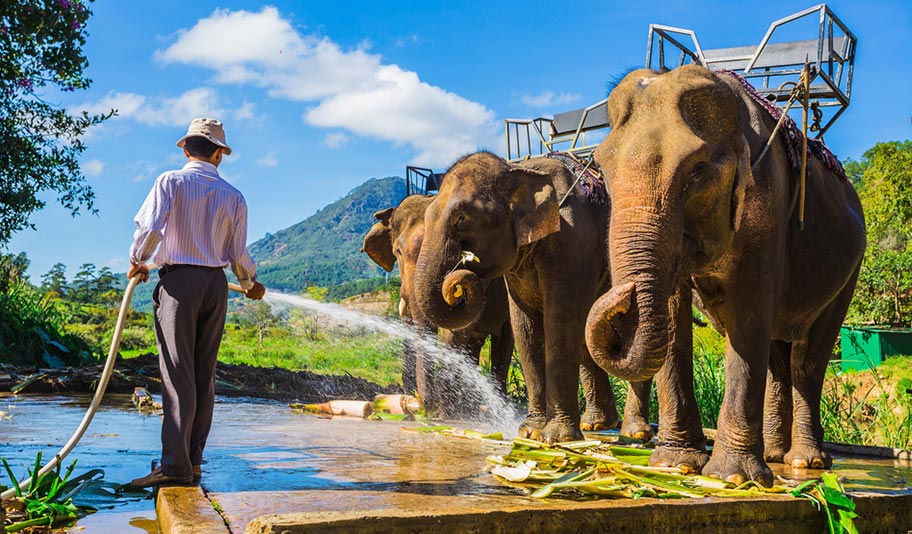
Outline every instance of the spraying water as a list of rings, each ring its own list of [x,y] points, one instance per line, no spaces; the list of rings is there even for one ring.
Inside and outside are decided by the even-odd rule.
[[[283,311],[293,308],[303,308],[345,324],[361,327],[407,341],[437,364],[439,369],[435,384],[437,388],[446,388],[448,395],[443,396],[468,404],[485,406],[483,421],[493,428],[506,434],[515,433],[521,420],[521,416],[514,407],[481,372],[479,367],[467,359],[466,355],[452,348],[440,345],[435,337],[417,331],[402,323],[348,309],[335,304],[320,302],[298,296],[268,291],[263,299],[274,308]]]

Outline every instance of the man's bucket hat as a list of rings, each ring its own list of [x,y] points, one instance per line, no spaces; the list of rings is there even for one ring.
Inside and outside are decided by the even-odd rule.
[[[222,122],[214,119],[206,118],[195,118],[191,123],[186,134],[176,143],[176,147],[184,147],[187,137],[197,136],[204,137],[216,145],[223,148],[224,155],[230,155],[232,152],[231,148],[226,144],[224,131]]]

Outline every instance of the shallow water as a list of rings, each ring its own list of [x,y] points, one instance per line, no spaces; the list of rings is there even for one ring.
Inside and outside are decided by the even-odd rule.
[[[205,453],[202,486],[222,504],[233,525],[243,524],[259,514],[307,510],[328,511],[394,506],[407,509],[429,496],[458,496],[462,502],[484,508],[505,502],[533,502],[519,489],[502,485],[484,471],[486,454],[505,452],[506,448],[485,446],[476,441],[405,431],[418,424],[339,417],[330,419],[293,412],[284,403],[245,398],[219,399],[215,407],[214,424]],[[160,417],[136,413],[126,395],[111,395],[107,397],[84,438],[64,464],[78,458],[77,474],[95,468],[105,469],[107,481],[124,483],[149,471],[149,462],[159,454]],[[17,474],[23,474],[39,449],[48,457],[56,452],[76,427],[90,401],[89,395],[0,397],[0,409],[10,415],[0,421],[0,456],[8,458]],[[908,491],[912,481],[912,462],[836,457],[834,467],[845,478],[850,491]],[[119,502],[79,521],[76,532],[95,533],[121,532],[135,534],[157,532],[153,500]],[[786,478],[800,480],[819,476],[820,471],[790,469],[773,464],[774,471]]]

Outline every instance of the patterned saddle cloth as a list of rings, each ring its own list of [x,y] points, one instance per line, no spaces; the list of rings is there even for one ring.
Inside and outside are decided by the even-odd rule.
[[[788,116],[783,121],[780,128],[783,132],[789,160],[794,170],[800,170],[801,160],[801,148],[803,135],[800,129],[792,118]],[[844,168],[838,158],[820,140],[808,137],[808,152],[835,174],[844,180],[847,180]],[[728,70],[722,70],[717,73],[735,78],[755,101],[777,122],[781,117],[784,111],[758,93],[754,87],[745,79],[734,71]]]

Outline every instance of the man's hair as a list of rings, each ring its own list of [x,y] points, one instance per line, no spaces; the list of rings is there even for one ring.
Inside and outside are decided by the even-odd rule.
[[[221,147],[213,143],[204,137],[198,136],[192,136],[185,139],[185,147],[187,151],[191,156],[206,159],[211,158],[215,151]]]

